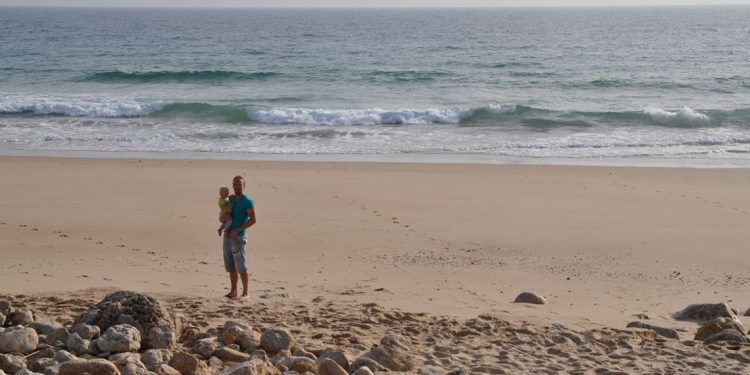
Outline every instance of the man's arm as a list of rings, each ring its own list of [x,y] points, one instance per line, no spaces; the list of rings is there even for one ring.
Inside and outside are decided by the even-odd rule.
[[[235,237],[242,231],[250,227],[256,223],[256,216],[254,208],[249,208],[248,210],[247,208],[248,219],[240,226],[234,229],[229,233],[230,237]]]

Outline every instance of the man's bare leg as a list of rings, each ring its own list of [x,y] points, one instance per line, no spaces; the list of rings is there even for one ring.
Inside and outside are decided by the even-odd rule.
[[[249,280],[248,273],[246,272],[244,272],[240,274],[243,286],[243,290],[242,297],[247,297],[248,295],[248,286]],[[235,292],[236,294],[236,290],[235,288]]]
[[[226,296],[230,298],[233,298],[237,296],[237,294],[238,272],[234,271],[230,271],[230,284],[231,288],[230,292]]]

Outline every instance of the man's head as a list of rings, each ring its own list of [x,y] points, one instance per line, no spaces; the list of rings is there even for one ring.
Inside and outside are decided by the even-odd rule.
[[[243,177],[238,175],[233,178],[233,184],[232,182],[233,189],[236,195],[240,195],[244,193],[245,183],[245,181]]]

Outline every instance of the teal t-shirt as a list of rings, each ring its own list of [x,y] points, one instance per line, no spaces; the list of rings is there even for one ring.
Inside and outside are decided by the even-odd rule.
[[[230,201],[233,205],[232,212],[232,223],[229,229],[230,231],[243,225],[249,218],[247,210],[255,207],[254,202],[251,198],[244,194],[238,199],[233,195],[229,196]],[[246,230],[244,230],[239,234],[242,236],[246,236]]]

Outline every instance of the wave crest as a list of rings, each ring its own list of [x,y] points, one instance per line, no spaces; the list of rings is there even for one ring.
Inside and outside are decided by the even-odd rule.
[[[254,80],[265,79],[280,75],[279,73],[273,72],[249,72],[223,71],[159,71],[137,72],[127,72],[119,71],[100,72],[91,74],[84,77],[81,81],[104,82],[134,82],[138,83],[169,82],[185,83],[190,82],[216,82],[236,80]]]
[[[686,106],[679,111],[673,112],[668,111],[657,108],[647,108],[644,112],[656,123],[665,125],[694,126],[707,125],[711,119],[706,115],[698,112]]]
[[[120,117],[134,117],[145,116],[159,110],[162,105],[158,103],[142,104],[132,101],[115,100],[91,97],[83,97],[62,99],[45,97],[28,97],[14,98],[0,98],[0,113],[12,114],[14,113],[50,116],[93,117],[111,118]]]
[[[339,110],[292,108],[269,108],[267,109],[248,109],[248,115],[254,121],[270,124],[295,124],[318,125],[364,125],[387,124],[416,124],[439,123],[457,123],[471,115],[473,110],[466,108],[432,109],[418,110],[405,109],[397,110],[374,109],[354,110]]]

